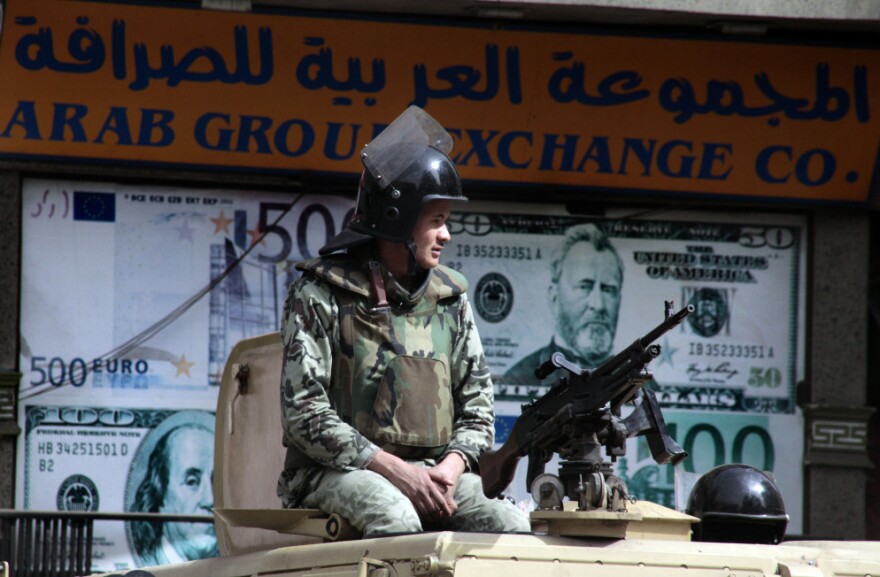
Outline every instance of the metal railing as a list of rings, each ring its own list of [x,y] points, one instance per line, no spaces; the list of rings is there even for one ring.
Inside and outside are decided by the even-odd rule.
[[[95,521],[136,521],[214,523],[213,517],[208,515],[186,515],[166,514],[42,511],[0,509],[0,560],[9,563],[9,577],[74,577],[91,574],[93,525]]]

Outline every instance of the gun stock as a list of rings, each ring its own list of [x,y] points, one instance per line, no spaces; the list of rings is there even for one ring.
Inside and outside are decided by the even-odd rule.
[[[482,453],[479,458],[479,466],[484,494],[492,499],[498,497],[513,480],[517,466],[524,452],[518,440],[518,435],[515,429],[502,446],[496,450],[488,450]]]

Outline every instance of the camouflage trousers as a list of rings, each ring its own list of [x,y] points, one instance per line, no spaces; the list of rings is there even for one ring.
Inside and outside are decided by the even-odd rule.
[[[529,532],[531,528],[528,514],[520,510],[508,500],[487,498],[483,493],[480,477],[473,473],[463,473],[454,495],[458,509],[452,517],[438,522],[423,522],[419,517],[412,503],[392,483],[382,476],[369,470],[337,471],[327,469],[312,482],[302,500],[303,506],[321,509],[328,513],[336,513],[345,518],[366,537],[398,533],[413,533],[425,530],[449,530],[483,532]],[[433,466],[436,462],[430,460],[410,462],[422,466]]]

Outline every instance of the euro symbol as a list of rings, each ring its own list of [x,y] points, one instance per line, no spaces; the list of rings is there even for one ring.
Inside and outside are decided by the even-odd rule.
[[[462,233],[469,234],[473,236],[484,236],[488,234],[492,231],[492,223],[488,215],[482,214],[471,214],[453,214],[447,222],[447,226],[451,235]]]

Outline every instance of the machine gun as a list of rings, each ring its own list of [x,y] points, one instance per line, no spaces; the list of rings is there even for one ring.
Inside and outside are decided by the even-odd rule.
[[[659,356],[661,347],[653,342],[681,323],[695,308],[690,305],[674,314],[672,301],[665,302],[665,320],[643,337],[592,371],[584,369],[569,361],[560,353],[555,353],[534,372],[540,381],[559,368],[566,372],[544,396],[522,407],[522,412],[507,440],[498,450],[485,452],[478,458],[484,492],[490,498],[498,497],[513,479],[518,462],[523,455],[528,455],[527,486],[541,509],[560,509],[563,497],[578,501],[578,510],[605,509],[613,511],[626,511],[627,492],[623,481],[612,474],[612,463],[601,458],[601,447],[605,447],[607,456],[613,461],[626,454],[626,438],[645,435],[653,457],[658,464],[677,463],[687,457],[687,453],[670,437],[656,398],[651,390],[642,386],[653,377],[646,367],[648,363]],[[544,473],[544,466],[556,452],[562,459],[557,476]],[[635,410],[625,418],[620,418],[620,407],[629,400],[635,404]]]

